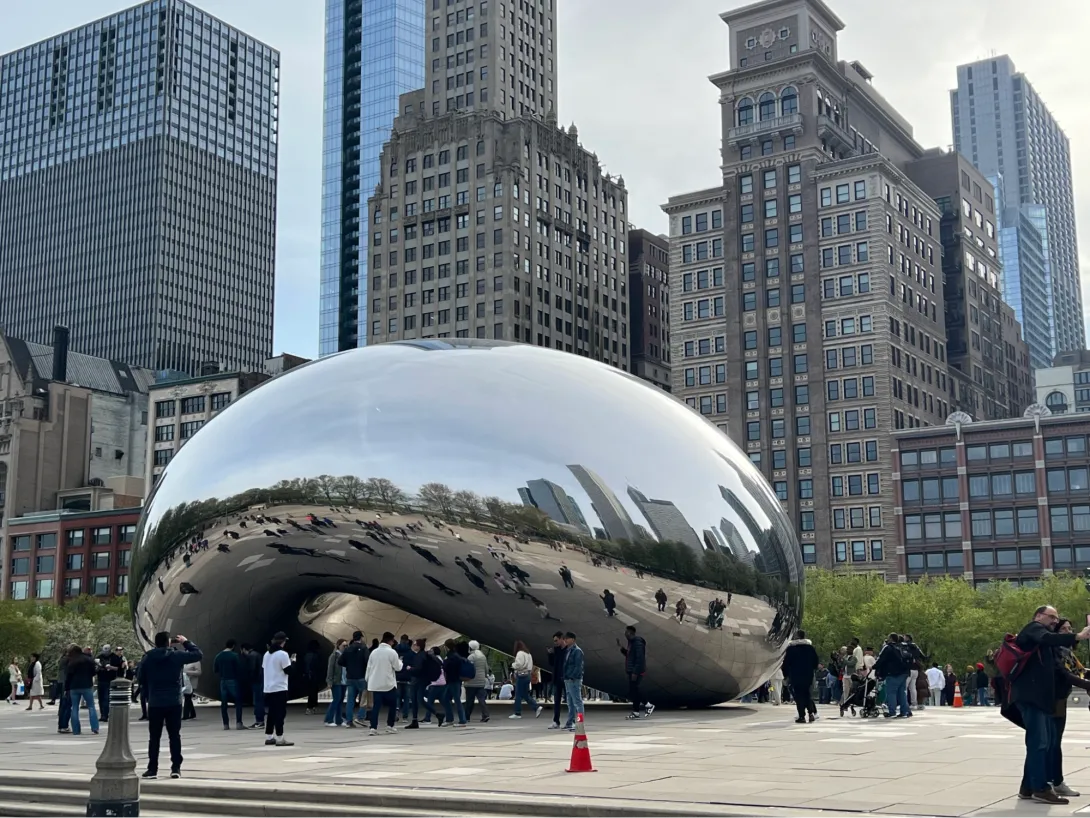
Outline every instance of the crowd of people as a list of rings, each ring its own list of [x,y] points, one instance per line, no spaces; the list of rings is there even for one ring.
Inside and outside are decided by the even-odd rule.
[[[910,634],[891,633],[877,652],[855,639],[832,654],[825,664],[802,629],[787,646],[782,665],[758,693],[758,700],[794,700],[799,724],[811,723],[819,717],[816,703],[838,705],[841,717],[847,714],[896,719],[912,718],[914,710],[958,704],[999,707],[1001,715],[1025,731],[1026,756],[1018,798],[1061,806],[1080,794],[1065,783],[1061,743],[1066,725],[1069,695],[1074,687],[1090,692],[1090,679],[1072,650],[1077,642],[1090,639],[1090,625],[1076,633],[1071,623],[1046,604],[1035,611],[1032,620],[1016,635],[1007,635],[1001,644],[959,675],[949,663],[942,668],[922,651]]]
[[[302,656],[289,652],[287,634],[278,631],[262,650],[230,639],[208,664],[204,652],[184,635],[155,634],[153,646],[138,663],[129,663],[120,647],[104,646],[98,655],[73,643],[60,658],[58,675],[49,704],[58,704],[58,732],[81,735],[80,710],[86,712],[92,734],[98,734],[101,721],[108,721],[110,682],[119,677],[131,678],[133,701],[140,700],[140,720],[149,723],[148,765],[143,778],[158,778],[161,735],[167,732],[171,778],[182,776],[182,722],[195,717],[194,686],[207,667],[217,680],[223,730],[263,730],[265,746],[294,746],[284,733],[289,696],[307,698],[306,715],[319,715],[318,694],[328,687],[332,698],[324,710],[325,726],[367,729],[370,736],[378,736],[381,721],[387,734],[435,723],[441,728],[466,727],[475,714],[481,725],[491,721],[489,703],[493,697],[512,700],[510,719],[542,716],[551,700],[552,718],[548,729],[573,731],[584,710],[586,658],[574,631],[555,631],[539,671],[529,648],[522,640],[514,644],[502,684],[477,640],[447,640],[440,646],[429,646],[426,640],[387,632],[368,645],[358,629],[347,639],[338,640],[329,656],[322,656],[318,641],[309,642]],[[616,642],[628,683],[629,719],[647,719],[655,709],[640,691],[647,666],[647,643],[630,624]],[[42,709],[43,685],[40,656],[34,655],[25,675],[16,659],[9,668],[12,704],[23,692]],[[247,725],[246,711],[252,709],[253,722]]]

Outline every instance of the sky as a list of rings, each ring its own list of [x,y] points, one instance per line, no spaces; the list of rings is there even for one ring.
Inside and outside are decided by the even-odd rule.
[[[577,123],[584,147],[597,153],[608,172],[624,175],[633,225],[664,233],[668,223],[660,207],[670,196],[719,184],[720,114],[716,90],[706,78],[728,68],[728,30],[717,15],[746,3],[742,0],[558,0],[558,114],[561,124]],[[956,85],[956,65],[1007,52],[1035,87],[1071,140],[1085,311],[1090,314],[1090,110],[1085,104],[1085,82],[1071,57],[1082,53],[1090,26],[1090,1],[1048,0],[1048,14],[1034,14],[1027,0],[916,0],[907,3],[867,0],[826,0],[847,27],[838,37],[840,58],[861,61],[874,76],[873,85],[913,126],[916,139],[925,147],[952,145],[949,90]],[[197,0],[197,6],[281,51],[281,87],[275,352],[317,355],[319,265],[324,2],[320,0]],[[125,0],[1,0],[0,53],[7,52],[133,5]]]

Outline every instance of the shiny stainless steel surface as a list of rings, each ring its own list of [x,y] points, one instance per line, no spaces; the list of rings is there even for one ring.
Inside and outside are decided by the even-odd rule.
[[[313,637],[327,650],[329,641],[362,626],[369,640],[385,629],[439,638],[449,629],[506,652],[521,638],[542,666],[554,631],[575,631],[586,655],[586,685],[623,697],[628,687],[618,643],[629,623],[647,640],[647,671],[642,691],[659,706],[706,705],[734,698],[769,677],[802,613],[802,563],[797,539],[773,492],[745,455],[715,427],[667,394],[611,367],[572,354],[501,342],[442,340],[384,344],[331,356],[290,371],[245,395],[204,427],[176,455],[147,502],[132,560],[131,600],[138,634],[147,647],[156,630],[184,633],[212,655],[228,637],[261,645],[282,628],[299,654]],[[709,602],[729,596],[721,627],[709,619]],[[182,548],[196,539],[209,542],[185,564]],[[616,597],[615,616],[608,616],[601,596],[607,589]],[[216,695],[211,672],[201,675],[201,692]],[[675,604],[683,597],[690,611],[679,623]],[[655,602],[659,588],[669,600],[663,613]],[[575,587],[568,587],[559,572],[566,564]],[[395,531],[413,522],[422,530]],[[388,535],[363,526],[388,526]]]

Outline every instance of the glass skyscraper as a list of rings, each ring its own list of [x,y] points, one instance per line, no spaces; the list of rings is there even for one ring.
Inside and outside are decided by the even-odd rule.
[[[151,1],[0,57],[0,324],[14,336],[47,344],[55,324],[68,324],[75,351],[146,367],[198,373],[207,365],[257,369],[272,352],[279,61],[278,52],[181,0]]]
[[[424,86],[424,0],[326,0],[320,318],[320,355],[365,345],[367,337],[367,283],[369,238],[367,201],[380,181],[380,156],[384,143],[388,141],[401,94]]]
[[[1024,325],[1047,323],[1050,331],[1047,349],[1028,327],[1025,335],[1035,366],[1048,366],[1057,352],[1085,348],[1085,341],[1069,141],[1029,81],[1016,70],[1009,56],[1001,56],[958,67],[958,88],[951,93],[954,142],[957,150],[969,158],[987,176],[1002,179],[1003,198],[995,203],[1006,229],[1020,230],[1023,223],[1034,225],[1043,234],[1019,240],[1042,245],[1044,282],[1029,277],[1022,269],[1019,288],[1004,287],[1004,296],[1019,315]],[[1047,293],[1048,315],[1031,314],[1036,307],[1026,302],[1029,297],[1040,305],[1039,291]],[[1011,263],[1004,257],[1005,269]]]

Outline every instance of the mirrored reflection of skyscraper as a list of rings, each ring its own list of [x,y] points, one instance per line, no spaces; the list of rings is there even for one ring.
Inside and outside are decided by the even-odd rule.
[[[666,500],[651,499],[630,485],[628,493],[646,519],[656,538],[661,542],[677,542],[690,546],[698,551],[702,550],[701,542],[694,530],[674,503]]]
[[[320,311],[320,354],[325,355],[366,344],[369,225],[367,203],[380,179],[380,156],[398,111],[399,95],[424,85],[424,0],[326,0]]]
[[[739,561],[752,566],[754,561],[754,552],[750,551],[737,527],[725,517],[720,520],[720,529],[730,552]]]
[[[608,539],[634,541],[638,538],[635,525],[618,497],[596,473],[580,465],[569,465],[568,467],[590,499],[593,509],[601,524],[602,529]]]
[[[520,488],[519,492],[524,504],[536,507],[558,524],[574,527],[581,533],[590,534],[590,530],[581,511],[575,501],[565,491],[562,486],[543,478],[528,481],[526,488]]]

